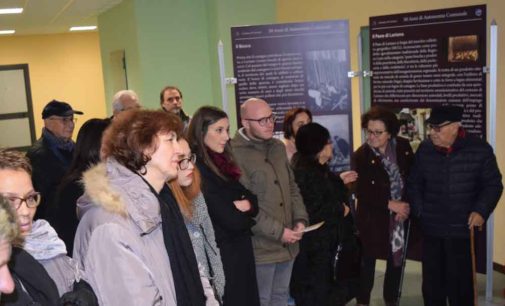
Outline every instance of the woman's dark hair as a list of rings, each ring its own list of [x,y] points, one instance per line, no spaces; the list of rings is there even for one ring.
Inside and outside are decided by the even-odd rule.
[[[161,111],[143,110],[131,110],[126,112],[122,112],[115,116],[113,122],[103,135],[103,150],[105,157],[112,157],[121,164],[134,172],[145,173],[145,165],[151,160],[150,156],[144,153],[145,150],[150,149],[156,150],[158,146],[156,139],[157,134],[175,132],[180,137],[183,127],[182,121],[173,113]]]
[[[217,175],[226,180],[228,180],[216,166],[207,152],[207,148],[204,142],[204,139],[207,133],[209,126],[224,118],[228,118],[227,114],[219,108],[211,106],[203,106],[196,111],[193,116],[189,125],[187,138],[192,152],[196,154],[198,159],[199,159],[205,164]],[[227,159],[231,162],[234,160],[231,151],[231,147],[228,141],[226,145],[223,153]]]
[[[101,139],[104,132],[111,122],[111,119],[101,119],[93,118],[85,122],[80,129],[78,133],[72,162],[67,173],[62,181],[65,182],[69,182],[80,179],[83,172],[90,168],[93,165],[99,162],[100,160]]]
[[[361,125],[363,129],[368,129],[368,122],[372,120],[377,121],[381,121],[385,124],[386,131],[394,137],[398,134],[400,128],[400,124],[398,119],[396,115],[391,111],[383,107],[377,106],[372,106],[369,111],[362,115],[361,120]]]
[[[302,158],[310,160],[317,160],[320,153],[329,142],[330,144],[331,137],[328,129],[318,123],[313,122],[303,126],[299,128],[295,141],[297,151],[297,155]]]
[[[285,139],[289,139],[294,136],[292,125],[298,114],[302,113],[306,113],[310,119],[311,122],[312,120],[312,116],[311,111],[305,108],[294,108],[287,111],[284,116],[283,127],[284,137]]]

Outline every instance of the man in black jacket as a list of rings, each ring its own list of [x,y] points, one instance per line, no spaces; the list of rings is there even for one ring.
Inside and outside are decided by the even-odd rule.
[[[425,305],[446,305],[448,299],[450,305],[464,306],[473,304],[473,285],[470,240],[470,230],[476,227],[480,227],[493,211],[501,195],[503,188],[501,177],[493,150],[489,144],[479,138],[468,136],[461,125],[463,109],[455,106],[434,107],[427,122],[430,128],[430,138],[421,144],[416,154],[415,162],[408,180],[407,191],[411,207],[411,215],[420,218],[424,234],[423,257],[423,296]]]
[[[75,124],[74,114],[82,115],[83,112],[75,110],[67,103],[53,100],[44,107],[42,114],[44,125],[41,138],[28,150],[27,154],[33,169],[32,181],[36,190],[41,193],[42,199],[34,219],[46,219],[46,211],[47,207],[52,200],[56,189],[62,178],[67,171],[73,158],[74,143],[71,138],[74,130]]]

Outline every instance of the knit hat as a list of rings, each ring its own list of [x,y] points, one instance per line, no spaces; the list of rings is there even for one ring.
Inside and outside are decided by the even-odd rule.
[[[295,142],[297,150],[301,155],[306,156],[314,156],[321,152],[325,146],[331,141],[329,132],[326,128],[321,125],[317,123],[309,123],[299,128],[296,135]]]

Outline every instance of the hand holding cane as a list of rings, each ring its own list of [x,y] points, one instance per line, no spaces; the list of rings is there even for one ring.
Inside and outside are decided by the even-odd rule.
[[[484,222],[484,218],[480,214],[476,212],[472,212],[468,219],[468,223],[470,231],[471,249],[472,268],[473,280],[474,301],[474,305],[478,305],[477,302],[477,289],[476,268],[475,245],[474,228],[478,227],[480,232],[482,230],[482,226]]]

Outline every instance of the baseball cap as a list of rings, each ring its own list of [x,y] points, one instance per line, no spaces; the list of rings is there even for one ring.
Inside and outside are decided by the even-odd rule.
[[[70,116],[74,114],[82,115],[84,113],[82,112],[77,110],[73,110],[71,106],[67,103],[62,101],[52,100],[45,106],[42,112],[42,119],[45,119],[51,116],[62,116],[60,117]]]

